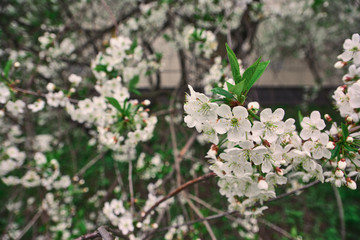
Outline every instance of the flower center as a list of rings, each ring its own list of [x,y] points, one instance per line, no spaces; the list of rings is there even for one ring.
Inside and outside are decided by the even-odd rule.
[[[231,126],[233,127],[237,127],[239,124],[239,120],[236,118],[232,118],[231,121]]]

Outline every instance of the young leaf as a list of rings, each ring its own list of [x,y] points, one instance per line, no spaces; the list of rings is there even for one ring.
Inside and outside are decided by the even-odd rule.
[[[213,88],[211,91],[216,94],[221,95],[229,99],[233,98],[233,95],[229,92],[221,88]]]
[[[133,77],[129,82],[129,91],[134,93],[138,95],[140,95],[140,93],[136,88],[136,86],[139,82],[139,76],[137,75]]]
[[[261,62],[258,64],[254,74],[253,74],[251,79],[250,80],[246,80],[246,91],[249,91],[250,89],[257,80],[259,79],[266,69],[270,62],[271,61],[267,61],[265,62]]]
[[[250,80],[255,72],[260,62],[261,58],[260,56],[251,66],[247,68],[243,74],[243,79],[246,81]]]
[[[348,136],[349,136],[349,132],[347,126],[343,123],[341,123],[341,126],[343,134],[343,140],[345,141]]]
[[[298,114],[299,123],[301,123],[303,119],[303,116],[300,110],[299,109]]]
[[[13,61],[12,60],[8,60],[4,68],[4,75],[7,79],[8,78],[9,72],[11,68]]]
[[[230,64],[233,77],[236,84],[240,82],[242,80],[240,72],[240,68],[238,62],[238,61],[235,54],[230,47],[226,43],[226,48],[228,56],[229,62]]]
[[[232,84],[228,82],[226,82],[226,84],[228,88],[229,92],[233,92],[233,90],[235,86]]]
[[[244,88],[244,81],[241,82],[237,84],[233,87],[232,91],[237,97],[238,98],[242,95]]]
[[[331,158],[329,159],[333,159],[339,154],[340,150],[340,146],[338,143],[335,148],[332,150],[331,151]]]
[[[115,98],[111,97],[105,97],[111,105],[115,107],[119,112],[122,112],[122,109],[119,103]]]

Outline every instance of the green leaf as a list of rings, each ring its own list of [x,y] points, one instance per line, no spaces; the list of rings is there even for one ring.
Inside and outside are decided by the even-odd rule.
[[[136,88],[136,87],[139,82],[139,75],[137,75],[133,77],[129,82],[129,91],[137,95],[141,95],[139,91]]]
[[[242,80],[240,72],[240,68],[238,62],[238,61],[235,54],[230,47],[226,43],[226,48],[229,61],[230,64],[233,77],[236,84],[240,82]]]
[[[94,69],[95,71],[100,72],[102,71],[107,72],[107,66],[105,65],[96,65]]]
[[[267,61],[265,62],[260,62],[257,66],[254,73],[251,78],[250,80],[246,79],[246,88],[245,86],[246,91],[249,91],[250,89],[258,79],[259,79],[266,69],[270,62],[271,61]]]
[[[251,66],[247,68],[243,74],[242,78],[246,81],[246,80],[250,80],[255,72],[258,65],[259,65],[261,58],[260,56]]]
[[[11,68],[13,61],[12,60],[8,60],[4,68],[4,75],[7,79],[8,78],[9,72]]]
[[[105,97],[111,105],[115,107],[119,112],[122,112],[122,109],[119,103],[115,98],[111,97]]]
[[[329,159],[333,159],[339,154],[340,150],[340,145],[338,144],[337,143],[335,147],[332,151],[331,149],[331,158]]]
[[[343,134],[343,140],[346,141],[346,139],[349,135],[349,131],[348,130],[347,125],[346,125],[343,123],[341,123],[341,126]]]
[[[226,82],[229,92],[233,92],[233,90],[235,86],[235,85],[232,84],[228,82]]]
[[[298,117],[300,125],[301,127],[301,123],[303,119],[303,116],[300,110],[298,112]]]
[[[221,95],[229,99],[233,98],[233,95],[229,92],[221,88],[213,88],[211,91],[215,94]]]
[[[210,99],[210,102],[222,102],[225,100],[223,99]]]
[[[244,81],[241,82],[237,84],[233,87],[232,92],[237,95],[237,99],[238,97],[239,99],[240,95],[241,97],[244,89]]]

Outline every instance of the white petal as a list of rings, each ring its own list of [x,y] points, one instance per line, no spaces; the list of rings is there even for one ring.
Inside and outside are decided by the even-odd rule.
[[[233,113],[236,118],[239,118],[244,119],[248,117],[248,113],[247,109],[241,106],[237,106],[233,108]]]
[[[228,105],[222,104],[216,111],[217,114],[222,117],[227,118],[231,118],[232,116],[231,108]]]

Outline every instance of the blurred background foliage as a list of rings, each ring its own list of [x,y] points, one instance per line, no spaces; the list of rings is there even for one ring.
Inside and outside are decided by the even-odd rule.
[[[215,16],[199,12],[189,15],[172,12],[171,9],[197,5],[199,1],[145,0],[107,1],[107,7],[102,1],[66,0],[0,0],[0,67],[4,68],[9,59],[22,63],[20,70],[12,72],[13,79],[20,79],[19,87],[41,92],[50,81],[59,86],[66,86],[68,73],[75,72],[85,77],[87,87],[95,82],[90,70],[90,61],[103,49],[110,37],[116,35],[113,20],[120,24],[141,15],[140,4],[152,3],[169,5],[168,18],[158,27],[159,31],[150,34],[148,29],[139,29],[131,33],[130,37],[139,39],[148,53],[161,50],[155,42],[160,38],[175,38],[168,31],[176,13],[179,26],[189,24],[209,30],[216,31],[222,12]],[[193,65],[191,52],[181,53],[181,48],[173,50],[180,58],[186,56],[185,63],[179,62],[182,71],[186,65],[188,71],[186,75],[179,70],[178,77],[170,90],[161,85],[168,80],[163,78],[141,90],[143,98],[149,98],[153,103],[152,112],[167,110],[170,102],[182,102],[187,83],[198,83],[201,76],[208,71],[216,55],[225,56],[224,43],[231,41],[232,47],[245,66],[257,55],[271,60],[270,71],[278,72],[288,59],[300,59],[308,68],[312,77],[310,91],[303,91],[300,82],[298,91],[304,92],[299,102],[303,106],[281,104],[288,114],[285,118],[297,118],[299,110],[305,110],[304,115],[315,109],[336,117],[335,111],[327,104],[331,102],[329,96],[323,106],[313,105],[324,86],[332,88],[340,83],[341,74],[335,73],[332,68],[344,40],[359,31],[360,13],[360,2],[356,0],[296,0],[283,1],[257,0],[247,5],[239,19],[241,23],[226,34],[218,32],[219,48],[213,57],[205,61],[197,60]],[[305,239],[340,239],[340,221],[333,188],[328,184],[314,186],[298,196],[294,196],[271,203],[260,222],[260,230],[257,239],[287,239],[266,224],[269,222],[283,228],[294,237],[301,236]],[[53,109],[54,114],[42,116],[45,123],[37,126],[35,117],[27,119],[28,124],[33,123],[37,133],[47,133],[56,132],[57,141],[54,145],[54,150],[46,157],[58,159],[62,172],[72,176],[97,154],[93,146],[88,145],[89,136],[87,130],[79,124],[70,121],[62,109]],[[109,152],[104,152],[103,158],[81,176],[87,186],[80,184],[69,190],[74,196],[73,202],[77,210],[73,215],[73,228],[79,232],[73,237],[90,232],[84,220],[98,207],[88,200],[100,190],[105,190],[105,196],[101,203],[116,197],[121,198],[120,192],[114,192],[117,174],[113,169],[118,169],[123,176],[127,175],[128,168],[126,163],[114,162]],[[14,221],[22,227],[32,218],[34,212],[23,209],[16,213],[6,210],[5,206],[14,200],[25,199],[32,194],[39,202],[46,192],[42,189],[28,189],[24,191],[20,188],[7,186],[0,182],[0,230],[3,235],[9,230],[9,222]],[[145,162],[149,165],[153,153],[159,153],[164,164],[154,179],[168,177],[173,171],[174,161],[169,131],[169,120],[160,115],[157,129],[151,141],[138,147],[138,152],[146,152]],[[339,189],[344,208],[347,239],[358,239],[360,219],[360,195],[358,190]],[[190,179],[204,174],[206,163],[204,157],[209,147],[196,143],[186,155],[181,167],[183,179]],[[66,51],[55,59],[42,58],[39,38],[45,32],[55,33],[59,43],[68,38],[74,43],[75,48]],[[219,209],[227,209],[227,200],[219,195],[215,179],[193,186],[189,191]],[[232,221],[222,217],[212,222],[213,230],[218,239],[240,239],[238,228],[231,227]],[[24,239],[35,239],[37,234],[45,234],[48,230],[48,216],[43,216],[26,234]],[[175,121],[178,146],[183,146],[194,131],[186,128],[182,121]],[[134,178],[137,200],[146,199],[146,185],[141,182],[142,168],[134,173]],[[203,224],[197,223],[184,239],[208,239],[208,233]],[[95,92],[85,87],[75,95],[80,99]],[[176,204],[170,210],[168,219],[183,212]],[[214,213],[202,207],[201,211],[204,217]],[[164,182],[164,189],[170,189],[173,181]],[[174,117],[182,120],[182,109]],[[287,82],[280,86],[286,92]],[[259,103],[263,107],[268,107],[270,103]],[[164,239],[161,234],[153,239]],[[173,89],[178,89],[177,95],[172,93]],[[189,212],[189,220],[195,217]],[[129,182],[124,178],[124,187]],[[270,85],[268,92],[275,87]]]

